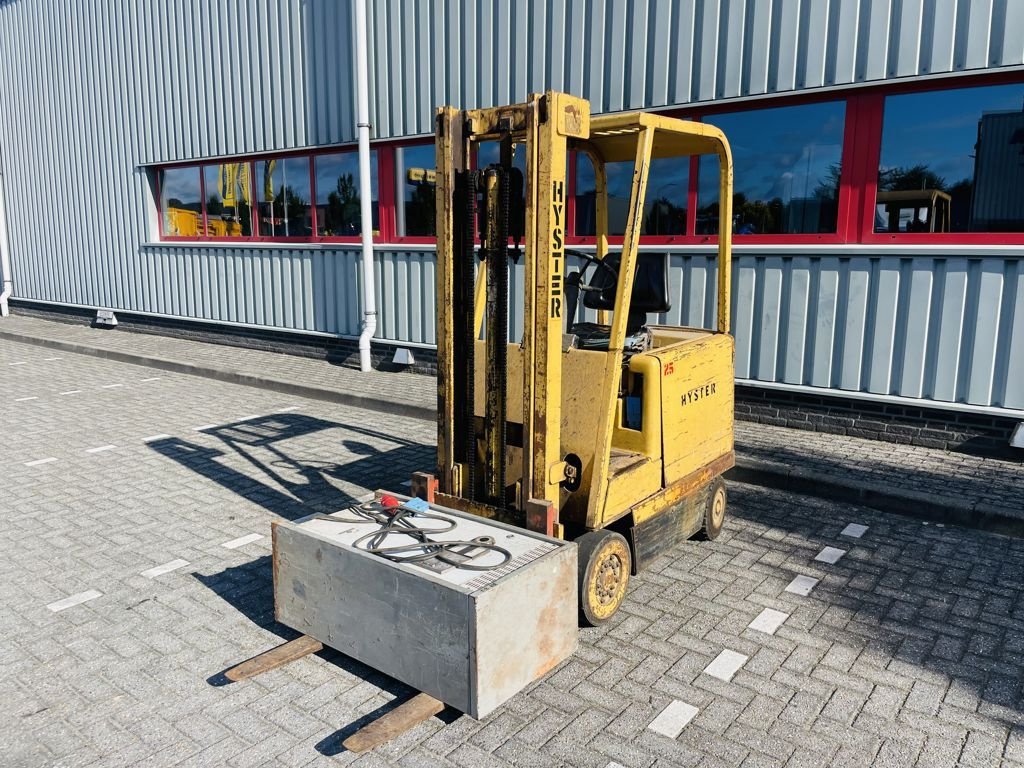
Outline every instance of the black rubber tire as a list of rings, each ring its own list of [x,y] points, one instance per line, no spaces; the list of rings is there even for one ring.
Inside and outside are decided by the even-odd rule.
[[[718,537],[723,526],[727,508],[727,496],[726,485],[722,477],[717,477],[708,485],[708,493],[702,520],[702,528],[695,537],[702,540],[713,540]]]
[[[632,565],[632,554],[627,540],[619,533],[603,529],[588,532],[575,540],[578,546],[578,583],[579,617],[581,626],[598,626],[608,621],[620,607],[627,588]],[[611,595],[606,601],[601,599],[594,588],[598,583],[598,569],[606,568],[606,575],[616,574]]]

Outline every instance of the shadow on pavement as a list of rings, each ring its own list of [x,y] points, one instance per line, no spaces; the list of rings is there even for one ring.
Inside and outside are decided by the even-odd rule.
[[[851,669],[832,665],[827,671],[859,676],[861,663],[878,668],[875,685],[885,685],[884,675],[913,679],[914,709],[925,712],[951,706],[964,708],[965,718],[980,714],[1017,725],[1024,723],[1022,695],[1024,680],[1024,548],[1023,540],[970,529],[926,524],[853,505],[794,495],[771,489],[730,483],[730,513],[753,525],[714,544],[734,552],[767,550],[743,570],[755,570],[766,578],[787,579],[800,573],[821,578],[809,597],[797,598],[780,591],[779,602],[789,605],[784,610],[812,617],[818,635],[824,628],[835,644],[843,647]],[[813,560],[824,545],[848,551],[835,565]],[[845,538],[838,534],[849,521],[871,525],[862,539]]]
[[[318,512],[332,512],[357,502],[353,496],[337,487],[339,483],[368,489],[382,488],[399,490],[414,470],[433,465],[435,448],[368,428],[339,423],[296,413],[281,413],[203,429],[202,434],[220,441],[216,446],[171,437],[149,443],[152,449],[188,469],[283,518],[292,520]],[[277,622],[274,617],[272,557],[265,556],[209,575],[197,573],[193,576],[254,624],[277,635],[282,643],[297,638],[301,634]],[[341,670],[390,694],[395,698],[322,740],[315,748],[324,755],[335,755],[345,751],[341,742],[415,693],[411,688],[327,646],[316,654]],[[300,439],[336,430],[339,439],[322,440],[313,447]],[[209,685],[219,687],[231,683],[225,676],[229,667],[206,678]],[[271,648],[239,649],[238,663]],[[398,445],[390,450],[380,450],[372,441]],[[461,714],[444,711],[439,718],[457,719]]]
[[[209,575],[194,573],[194,578],[234,607],[253,623],[277,635],[282,643],[299,637],[300,633],[274,621],[272,567],[271,556],[263,556],[251,562],[226,568],[221,572]],[[326,756],[334,756],[346,752],[343,742],[354,733],[418,693],[410,687],[327,646],[315,655],[336,667],[339,671],[360,679],[391,695],[393,699],[330,734],[314,746],[316,750]],[[207,678],[207,684],[216,687],[247,684],[246,679],[233,684],[225,675],[232,665]],[[461,712],[447,708],[436,716],[447,724],[462,716]],[[273,645],[259,649],[240,649],[237,663],[270,649]]]
[[[355,503],[353,496],[338,488],[335,481],[364,488],[400,490],[413,471],[434,465],[434,448],[391,434],[294,413],[281,413],[209,428],[201,433],[220,441],[220,446],[214,447],[173,437],[148,443],[151,449],[277,515],[290,520],[318,512],[332,512]],[[339,440],[326,440],[333,455],[326,455],[322,445],[314,451],[297,440],[331,430],[338,430]],[[395,449],[383,451],[368,443],[368,439],[397,444]],[[241,459],[245,471],[237,467]]]

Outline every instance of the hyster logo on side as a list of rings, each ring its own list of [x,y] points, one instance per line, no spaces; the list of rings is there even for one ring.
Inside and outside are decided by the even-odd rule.
[[[681,405],[686,405],[715,394],[716,392],[716,382],[712,382],[690,390],[681,396]]]

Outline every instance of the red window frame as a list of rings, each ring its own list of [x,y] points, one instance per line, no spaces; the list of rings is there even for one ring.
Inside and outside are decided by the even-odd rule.
[[[357,244],[361,242],[361,236],[317,236],[317,196],[315,166],[315,158],[322,155],[349,153],[356,153],[357,149],[353,144],[339,147],[319,148],[315,150],[298,150],[218,158],[210,160],[187,161],[163,164],[154,167],[156,203],[161,241],[175,242],[248,243],[278,243],[289,244],[322,243]],[[245,163],[249,165],[250,192],[253,203],[250,207],[250,235],[237,237],[201,235],[195,237],[166,234],[164,210],[161,192],[161,172],[178,168],[196,168],[200,177],[201,211],[203,233],[209,233],[208,223],[207,200],[205,189],[205,169],[209,166],[214,167],[226,163]],[[310,194],[311,218],[313,235],[283,236],[269,236],[259,234],[259,202],[256,168],[256,163],[269,160],[306,158],[310,182]],[[385,242],[390,231],[385,226],[388,207],[385,203],[385,193],[389,191],[383,181],[385,176],[381,154],[378,150],[378,211],[379,229],[373,242]]]
[[[424,137],[413,140],[400,140],[387,143],[378,147],[386,156],[387,175],[382,170],[381,195],[382,200],[384,187],[383,182],[385,176],[390,183],[389,190],[390,194],[388,198],[390,211],[389,222],[391,237],[389,241],[398,244],[421,245],[431,245],[436,243],[436,236],[414,235],[403,235],[398,232],[397,219],[397,207],[404,204],[404,193],[395,176],[396,165],[395,154],[397,150],[427,145],[434,145],[434,137]],[[381,168],[381,155],[378,154],[378,163]]]
[[[704,105],[659,112],[670,117],[700,121],[715,116],[802,105],[845,101],[843,140],[841,159],[842,168],[847,168],[852,161],[854,143],[848,140],[853,122],[850,105],[851,97],[831,93],[827,94],[800,94],[712,106]],[[840,244],[848,242],[849,231],[845,224],[850,214],[849,173],[843,173],[840,178],[839,197],[837,203],[837,230],[831,233],[774,234],[745,235],[733,233],[733,244]],[[718,245],[718,235],[695,234],[698,197],[699,156],[691,156],[688,182],[686,235],[641,235],[639,243],[643,245]],[[593,235],[580,235],[575,232],[575,163],[570,159],[569,181],[571,233],[566,242],[573,245],[593,245]],[[609,245],[622,245],[623,236],[608,236]]]
[[[355,144],[339,146],[164,164],[155,167],[155,187],[160,236],[165,241],[259,243],[266,242],[359,244],[360,236],[318,237],[315,163],[317,156],[357,151]],[[884,101],[887,96],[1003,84],[1024,83],[1024,72],[1015,72],[963,75],[860,87],[854,90],[796,94],[715,105],[702,105],[663,111],[668,116],[701,120],[718,115],[836,101],[845,102],[845,111],[836,232],[830,233],[759,235],[732,235],[736,245],[860,244],[865,245],[1024,245],[1024,233],[874,233],[874,219],[882,136]],[[245,237],[188,237],[164,235],[164,215],[160,186],[160,170],[195,166],[200,174],[203,232],[209,231],[204,167],[227,162],[249,162],[252,188],[252,235]],[[306,157],[309,164],[313,236],[271,237],[258,235],[258,202],[255,163],[262,160]],[[401,189],[395,178],[395,150],[433,144],[433,136],[375,142],[372,148],[377,153],[378,231],[373,241],[398,245],[432,245],[436,237],[398,235],[396,213]],[[687,235],[640,236],[641,245],[695,246],[717,244],[717,235],[695,235],[696,222],[699,158],[691,157],[687,198]],[[567,245],[593,245],[594,236],[576,234],[576,154],[568,154]],[[621,245],[622,236],[609,236],[609,245]]]
[[[857,144],[863,143],[861,166],[857,171],[856,183],[860,194],[858,219],[855,223],[857,242],[868,245],[1024,245],[1024,232],[878,233],[874,231],[878,174],[880,162],[885,97],[895,95],[934,92],[995,85],[1024,84],[1024,74],[1017,71],[1008,73],[994,73],[938,79],[934,81],[898,84],[864,90],[860,107],[862,122]]]

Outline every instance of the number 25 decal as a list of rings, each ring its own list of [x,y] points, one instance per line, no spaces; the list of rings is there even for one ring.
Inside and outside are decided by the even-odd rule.
[[[667,376],[671,375],[674,371],[674,366],[672,362],[667,362],[664,366],[663,372],[663,376]]]

